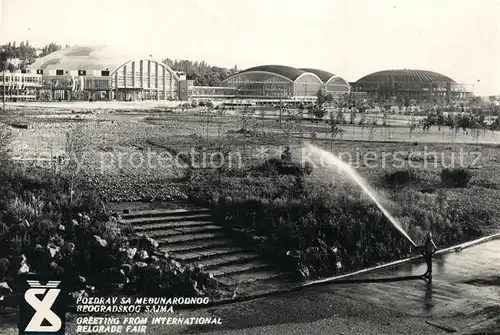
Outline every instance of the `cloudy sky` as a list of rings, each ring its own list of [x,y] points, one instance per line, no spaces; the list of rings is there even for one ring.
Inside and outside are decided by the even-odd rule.
[[[59,44],[105,44],[139,49],[158,58],[202,60],[214,65],[242,68],[265,64],[280,64],[299,67],[312,67],[324,69],[340,75],[352,82],[371,72],[395,68],[427,69],[445,74],[462,83],[474,84],[475,93],[481,95],[500,94],[500,0],[245,0],[0,0],[0,42],[28,40],[38,47],[53,41]]]

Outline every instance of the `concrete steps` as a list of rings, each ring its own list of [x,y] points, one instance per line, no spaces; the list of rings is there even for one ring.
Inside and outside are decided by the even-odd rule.
[[[132,225],[136,232],[143,233],[153,238],[159,243],[161,251],[168,252],[170,256],[184,264],[201,264],[206,271],[211,272],[221,284],[231,286],[240,284],[279,278],[285,274],[276,270],[271,264],[264,261],[258,254],[240,247],[226,233],[222,227],[214,223],[208,209],[190,206],[185,209],[142,209],[128,212],[122,215],[120,219],[121,223]]]
[[[212,215],[203,213],[201,214],[192,214],[184,216],[180,215],[164,216],[157,216],[149,218],[150,217],[141,217],[125,219],[122,219],[122,222],[126,224],[139,225],[143,224],[164,223],[176,222],[193,221],[197,221],[210,220]]]
[[[214,224],[210,221],[182,221],[180,222],[170,222],[168,226],[170,228],[192,227],[199,226],[211,225]],[[165,223],[155,223],[153,224],[134,225],[135,231],[140,232],[151,232],[157,230],[164,230],[165,228]]]
[[[185,251],[180,251],[176,252],[176,257],[180,260],[184,262],[196,262],[201,260],[207,257],[221,257],[235,253],[245,252],[245,249],[235,246],[231,246],[223,245],[221,246],[214,246],[207,249],[201,249],[199,250],[193,249]]]
[[[191,215],[210,214],[210,210],[206,209],[176,209],[172,210],[158,209],[152,209],[150,210],[143,210],[139,211],[131,212],[127,214],[122,214],[122,219],[127,220],[145,218],[167,217],[178,216],[186,217]]]
[[[176,254],[182,252],[191,251],[195,251],[200,252],[198,251],[208,250],[211,248],[232,245],[233,241],[229,239],[220,238],[222,239],[218,239],[202,240],[201,241],[195,240],[190,242],[186,242],[181,244],[177,244],[160,246],[160,249],[175,255]]]
[[[222,230],[222,227],[211,224],[196,226],[180,227],[170,228],[166,230],[159,230],[145,231],[151,238],[158,239],[164,237],[187,234],[193,234],[208,233],[220,231]]]

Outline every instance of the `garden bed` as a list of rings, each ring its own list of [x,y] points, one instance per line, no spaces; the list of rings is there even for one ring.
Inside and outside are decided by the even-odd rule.
[[[298,169],[286,174],[274,164],[264,163],[261,167],[238,171],[233,170],[215,171],[196,171],[193,175],[188,193],[191,200],[212,208],[215,218],[227,227],[233,229],[241,242],[290,270],[295,270],[305,277],[319,277],[353,271],[383,262],[387,262],[408,257],[412,246],[393,226],[377,207],[354,186],[344,183],[329,184],[307,176],[304,170]],[[417,243],[421,242],[427,230],[433,232],[437,243],[442,247],[468,241],[481,236],[493,226],[494,213],[458,203],[451,194],[442,190],[434,193],[422,192],[417,180],[412,187],[394,189],[391,196],[398,202],[386,201],[402,226]]]

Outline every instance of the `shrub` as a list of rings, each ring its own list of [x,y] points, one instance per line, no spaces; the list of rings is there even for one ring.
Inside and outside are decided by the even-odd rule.
[[[267,160],[259,166],[253,168],[253,170],[261,173],[267,176],[274,175],[291,175],[298,176],[302,175],[307,172],[311,173],[310,172],[310,167],[303,167],[297,163],[293,163],[288,160],[273,158]]]
[[[467,187],[470,180],[472,176],[470,172],[464,168],[460,168],[450,169],[446,168],[441,171],[441,181],[445,186],[454,187]]]
[[[116,218],[110,217],[96,191],[82,183],[70,198],[68,191],[71,183],[68,179],[75,177],[62,174],[56,176],[40,169],[13,169],[8,171],[0,168],[1,181],[0,192],[0,259],[4,258],[9,261],[25,254],[28,269],[42,276],[63,276],[68,283],[70,289],[91,291],[90,284],[99,292],[108,292],[112,289],[120,290],[120,293],[167,295],[194,295],[205,294],[205,286],[208,285],[206,273],[187,270],[183,272],[178,263],[173,266],[167,256],[156,247],[152,247],[147,250],[149,257],[145,259],[130,259],[124,254],[127,250],[135,247],[144,252],[145,245],[154,246],[154,243],[146,239],[147,243],[139,242],[135,245],[131,242],[136,235],[129,225],[118,224]],[[13,267],[6,272],[0,270],[0,282],[8,278],[16,280],[19,268]],[[79,277],[84,277],[87,284],[79,283]],[[157,283],[167,283],[161,288]]]
[[[408,184],[416,179],[414,172],[410,170],[406,169],[407,170],[398,170],[391,172],[386,172],[384,178],[386,183],[391,186],[403,186]]]

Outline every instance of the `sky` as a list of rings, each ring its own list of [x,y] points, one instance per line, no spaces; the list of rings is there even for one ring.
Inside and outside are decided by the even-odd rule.
[[[453,78],[458,82],[472,85],[476,95],[500,95],[500,0],[244,0],[0,0],[0,42],[29,40],[32,45],[41,46],[53,42],[63,45],[104,44],[126,49],[134,48],[159,58],[203,60],[212,65],[243,68],[260,65],[275,64],[323,69],[339,75],[349,81],[354,81],[369,73],[389,69],[422,69],[438,72]]]

